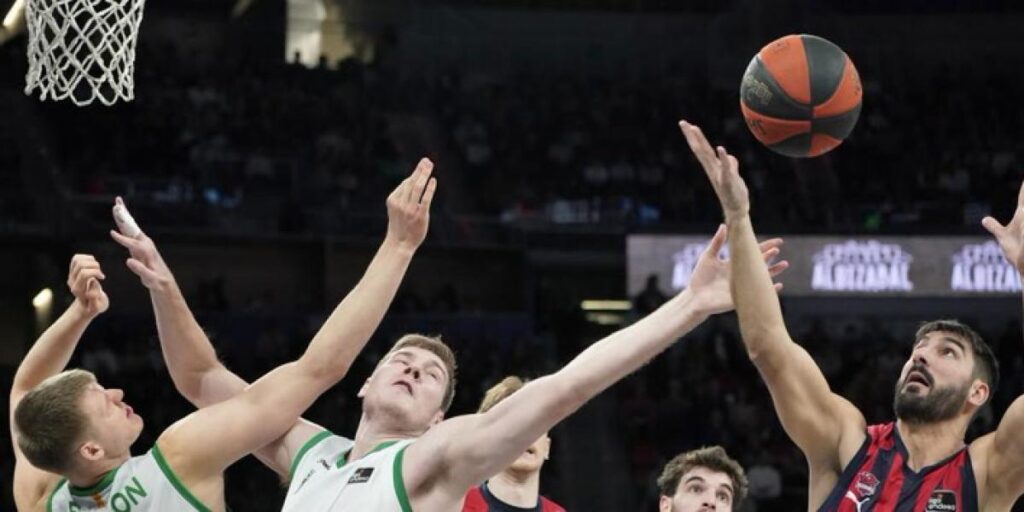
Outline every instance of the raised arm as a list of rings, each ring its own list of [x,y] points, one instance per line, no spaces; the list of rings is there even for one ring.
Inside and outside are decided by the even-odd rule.
[[[988,462],[988,474],[986,494],[990,496],[994,494],[1000,495],[1009,506],[1024,492],[1024,440],[1021,435],[1024,430],[1024,396],[1019,396],[1010,406],[1004,414],[994,434],[991,442],[983,442],[984,438],[980,439],[986,449],[985,457]],[[1011,221],[1004,226],[990,216],[983,219],[982,224],[998,241],[1008,261],[1014,264],[1019,273],[1024,277],[1024,185],[1022,185],[1018,197],[1018,204]]]
[[[461,497],[467,488],[497,473],[517,458],[531,443],[603,390],[638,369],[713,314],[733,309],[728,287],[729,273],[728,263],[718,259],[717,255],[725,241],[725,228],[720,227],[694,269],[689,287],[648,316],[590,346],[558,372],[533,381],[486,413],[455,418],[434,428],[408,448],[404,470],[407,485],[413,494],[434,492],[440,484],[445,495]],[[767,259],[777,254],[780,240],[765,242],[762,249]],[[785,268],[784,262],[771,269],[775,274]]]
[[[221,363],[207,335],[195,319],[172,273],[152,240],[137,225],[121,199],[117,198],[114,208],[114,217],[120,233],[112,231],[111,235],[119,243],[129,249],[130,255],[127,264],[149,290],[163,356],[174,384],[179,393],[199,409],[227,400],[243,391],[249,384]],[[253,452],[254,457],[286,479],[292,455],[306,441],[324,428],[301,418],[280,438]]]
[[[806,350],[792,340],[785,326],[779,301],[760,256],[749,212],[749,199],[746,186],[738,172],[738,161],[721,147],[713,149],[698,127],[682,121],[680,125],[689,146],[705,171],[721,203],[729,233],[732,264],[732,288],[743,341],[750,357],[766,382],[785,430],[804,453],[814,468],[828,468],[838,472],[859,447],[864,435],[865,421],[863,415],[849,402],[831,391],[823,374]]]
[[[90,255],[79,254],[72,257],[67,283],[75,299],[66,311],[39,337],[21,363],[13,379],[9,405],[10,415],[9,420],[10,432],[15,433],[14,413],[23,396],[44,381],[64,370],[86,328],[95,317],[107,310],[109,301],[99,281],[105,278],[97,261]],[[18,510],[39,510],[48,493],[59,480],[59,476],[36,468],[27,461],[12,434],[13,449],[15,455],[14,496]]]
[[[425,238],[429,219],[429,209],[436,187],[436,180],[430,177],[432,164],[424,159],[414,172],[388,198],[389,229],[385,240],[363,278],[334,311],[313,339],[303,356],[297,361],[275,369],[234,397],[196,412],[173,426],[161,437],[160,446],[180,465],[184,473],[200,478],[218,473],[237,459],[276,440],[277,446],[270,447],[271,467],[285,475],[294,453],[308,438],[291,435],[289,429],[309,429],[309,423],[296,423],[299,415],[323,392],[343,377],[380,322],[396,292],[413,254]],[[146,282],[157,278],[156,274],[140,262],[128,263]],[[128,245],[135,241],[114,233],[116,238]],[[202,440],[192,439],[201,433]]]

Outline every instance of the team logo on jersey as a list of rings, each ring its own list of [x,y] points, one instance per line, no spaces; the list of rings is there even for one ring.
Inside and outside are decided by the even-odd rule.
[[[356,469],[353,475],[348,481],[349,484],[359,483],[363,483],[369,480],[375,468],[369,467],[364,467]]]
[[[852,490],[858,499],[863,498],[869,498],[874,495],[880,482],[876,476],[869,472],[860,472]]]
[[[869,472],[862,472],[858,474],[857,479],[852,487],[845,494],[844,499],[852,501],[855,505],[858,512],[861,512],[862,508],[874,495],[879,485],[879,481],[877,477]]]
[[[949,490],[934,490],[929,498],[924,512],[955,512],[958,510],[957,505],[957,496],[955,491]]]

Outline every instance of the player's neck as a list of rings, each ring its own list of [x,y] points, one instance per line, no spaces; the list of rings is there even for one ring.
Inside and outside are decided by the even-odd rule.
[[[87,466],[79,468],[64,475],[67,479],[70,485],[80,488],[88,488],[96,485],[109,472],[117,468],[123,464],[131,457],[129,453],[119,457],[101,460]]]
[[[487,482],[487,487],[494,496],[506,504],[521,508],[531,508],[537,505],[539,497],[539,470],[527,473],[515,472],[505,470],[491,478]]]
[[[958,417],[947,421],[929,424],[909,423],[902,420],[896,421],[900,436],[908,452],[907,466],[915,471],[939,462],[963,448],[966,431],[966,427]]]
[[[393,428],[368,418],[365,412],[358,426],[354,440],[354,444],[349,456],[349,460],[354,460],[360,458],[373,450],[382,443],[407,439],[418,437],[423,432],[414,432]]]

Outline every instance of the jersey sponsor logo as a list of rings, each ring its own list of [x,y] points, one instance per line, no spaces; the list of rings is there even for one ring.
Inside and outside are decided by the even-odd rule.
[[[924,512],[957,512],[957,495],[955,491],[949,490],[934,490],[928,500]]]
[[[863,506],[873,497],[876,492],[880,482],[874,474],[865,471],[858,474],[854,484],[845,494],[844,499],[852,501],[855,505],[858,512],[860,512]]]
[[[374,472],[374,468],[370,467],[365,467],[361,468],[357,468],[350,479],[348,481],[349,484],[362,483],[367,482],[370,478],[373,472]]]

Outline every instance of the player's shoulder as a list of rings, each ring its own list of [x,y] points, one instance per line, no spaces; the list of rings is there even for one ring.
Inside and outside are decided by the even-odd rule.
[[[479,486],[474,486],[468,490],[464,498],[463,507],[462,512],[488,512],[488,507]]]
[[[566,509],[560,505],[547,498],[542,496],[541,498],[542,504],[542,512],[566,512]]]

